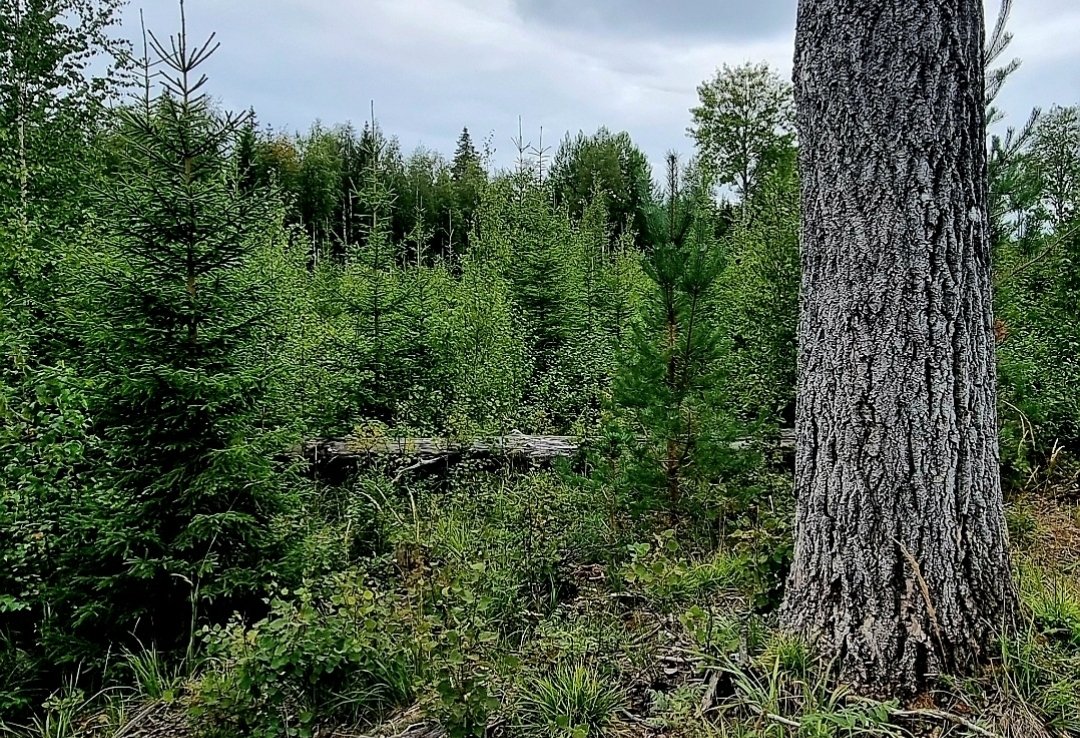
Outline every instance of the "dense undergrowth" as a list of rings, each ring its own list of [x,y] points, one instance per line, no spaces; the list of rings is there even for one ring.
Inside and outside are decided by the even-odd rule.
[[[35,24],[0,9],[0,28],[36,53],[0,56],[3,71],[40,81],[30,105],[15,106],[0,85],[0,136],[20,144],[0,151],[0,733],[40,738],[162,736],[615,736],[1080,735],[1080,523],[1076,510],[1080,424],[1078,352],[1080,127],[1075,108],[1054,109],[1040,124],[992,145],[1003,461],[1024,622],[976,677],[940,675],[936,689],[907,704],[866,700],[846,691],[807,646],[776,630],[775,615],[791,553],[791,463],[773,441],[793,418],[798,266],[798,185],[789,119],[736,122],[765,129],[754,170],[737,177],[707,160],[669,161],[663,186],[654,185],[647,159],[624,132],[567,137],[550,162],[522,144],[515,167],[496,172],[464,133],[452,161],[425,150],[406,157],[376,123],[282,136],[219,110],[200,92],[205,51],[148,44],[173,79],[123,84],[131,61],[105,33],[117,2],[35,4]],[[465,460],[445,468],[390,457],[335,486],[316,478],[292,449],[316,435],[477,437],[518,432],[585,436],[581,455],[541,469]],[[769,70],[751,66],[718,72],[709,103],[736,105],[749,80],[782,101],[789,91]],[[84,61],[95,54],[120,61],[102,78]],[[717,200],[715,184],[738,186],[738,202]],[[133,100],[109,109],[109,93],[136,91]],[[51,77],[57,59],[69,61],[67,79]],[[698,140],[703,155],[733,142]],[[86,13],[79,24],[62,23],[63,10]]]
[[[831,680],[808,646],[775,630],[772,610],[787,559],[791,500],[787,474],[755,470],[739,481],[758,488],[757,504],[724,531],[674,520],[666,514],[642,517],[613,504],[610,492],[564,469],[511,474],[460,469],[450,475],[392,487],[387,476],[371,473],[342,488],[309,490],[305,506],[287,524],[298,585],[269,587],[264,616],[201,626],[193,649],[184,659],[149,648],[118,654],[105,669],[105,688],[92,695],[74,682],[54,693],[26,735],[114,737],[132,722],[151,735],[262,736],[299,735],[395,735],[430,729],[452,735],[574,736],[579,735],[771,736],[916,735],[1071,735],[1080,732],[1080,595],[1076,580],[1080,516],[1075,501],[1019,495],[1008,507],[1024,621],[1017,635],[1000,643],[999,657],[974,678],[941,677],[937,688],[907,704],[862,699]]]

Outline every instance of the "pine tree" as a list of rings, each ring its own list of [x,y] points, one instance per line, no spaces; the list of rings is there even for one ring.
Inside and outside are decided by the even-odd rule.
[[[680,191],[678,161],[673,154],[668,156],[668,188],[666,205],[652,213],[648,235],[650,247],[645,259],[645,272],[652,283],[629,349],[624,355],[614,379],[612,409],[627,435],[629,455],[625,462],[632,486],[640,494],[635,504],[647,507],[678,508],[689,483],[707,482],[727,461],[733,428],[720,409],[721,385],[716,364],[725,347],[709,312],[722,262],[707,210],[705,188],[695,183],[685,192]]]

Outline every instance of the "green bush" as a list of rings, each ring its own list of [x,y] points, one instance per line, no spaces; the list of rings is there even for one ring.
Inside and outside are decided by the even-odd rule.
[[[681,546],[673,530],[667,530],[655,536],[654,542],[631,545],[631,560],[625,568],[623,575],[626,581],[641,589],[650,601],[663,605],[708,597],[719,591],[732,590],[745,585],[748,571],[747,562],[738,557],[720,552],[704,557],[691,557],[681,552]]]
[[[238,734],[260,738],[312,735],[319,723],[355,724],[373,722],[392,706],[406,703],[412,698],[416,666],[414,651],[401,645],[411,636],[393,600],[368,587],[361,572],[353,571],[337,575],[320,587],[302,588],[291,595],[284,590],[270,602],[270,615],[249,627],[240,621],[202,629],[211,666],[198,685],[192,705],[193,715],[205,722],[211,735],[225,736]]]

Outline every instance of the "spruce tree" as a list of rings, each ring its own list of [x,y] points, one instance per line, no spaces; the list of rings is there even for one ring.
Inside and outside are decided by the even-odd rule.
[[[447,326],[448,334],[445,338],[452,390],[448,421],[452,433],[465,436],[505,434],[519,416],[528,374],[526,347],[515,327],[515,312],[509,283],[481,252],[466,256]]]
[[[391,217],[396,196],[386,184],[382,165],[387,143],[373,123],[365,128],[361,138],[363,169],[359,187],[353,196],[359,219],[359,240],[345,244],[345,264],[341,274],[340,292],[344,330],[337,335],[337,344],[343,364],[352,381],[351,394],[354,420],[374,420],[388,424],[394,421],[396,396],[404,387],[397,381],[398,353],[401,347],[401,294],[395,248],[391,235]]]
[[[730,343],[730,352],[724,357],[734,409],[747,420],[761,419],[773,426],[791,427],[794,421],[796,350],[795,340],[798,316],[799,274],[798,229],[799,225],[798,182],[795,169],[795,150],[790,147],[763,178],[747,204],[746,217],[738,219],[724,237],[729,255],[721,280],[722,297],[719,303],[719,323]]]
[[[261,193],[242,194],[230,155],[248,117],[217,113],[203,90],[207,80],[200,70],[217,48],[212,37],[200,46],[190,46],[181,2],[181,32],[164,44],[151,34],[149,43],[161,71],[162,93],[119,111],[117,172],[100,192],[96,212],[103,246],[84,256],[91,272],[85,330],[88,340],[87,365],[96,377],[95,420],[110,449],[125,504],[114,523],[113,540],[102,542],[102,566],[113,566],[112,576],[100,579],[98,600],[83,625],[104,628],[119,642],[128,633],[166,647],[190,641],[192,625],[209,612],[223,614],[258,594],[273,548],[268,522],[280,505],[261,422],[272,373],[271,358],[275,343],[268,283],[259,264],[281,248],[268,240],[275,214]]]
[[[457,143],[452,165],[453,176],[456,182],[462,182],[474,175],[477,170],[481,168],[480,156],[473,143],[467,127],[462,130]]]
[[[453,206],[452,217],[458,223],[455,227],[460,236],[460,242],[450,244],[451,249],[462,251],[468,249],[468,238],[472,222],[487,182],[487,176],[481,157],[472,141],[468,129],[464,128],[458,142],[451,166],[453,190]]]
[[[414,225],[408,236],[406,246],[411,251],[409,260],[401,271],[402,298],[401,302],[402,346],[399,359],[402,387],[396,415],[396,424],[429,435],[438,435],[446,430],[448,400],[451,395],[451,380],[448,373],[445,333],[446,317],[452,303],[453,282],[443,260],[437,258],[433,265],[428,266],[431,232],[424,225],[421,201],[417,198],[415,206]]]

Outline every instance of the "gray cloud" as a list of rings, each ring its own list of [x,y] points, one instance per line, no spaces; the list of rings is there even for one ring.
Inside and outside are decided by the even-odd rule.
[[[758,0],[751,2],[740,0],[682,0],[665,4],[651,0],[516,0],[516,4],[525,19],[534,20],[560,28],[572,27],[599,34],[624,34],[639,38],[644,37],[710,38],[719,40],[761,38],[786,34],[793,22],[795,0]]]
[[[593,130],[600,125],[629,132],[655,163],[670,149],[691,151],[685,132],[698,83],[723,63],[766,60],[786,76],[790,73],[794,25],[795,0],[684,0],[673,10],[639,0],[348,0],[187,0],[190,31],[199,38],[216,29],[223,47],[207,66],[211,90],[229,109],[255,108],[263,122],[288,131],[305,129],[317,118],[326,123],[366,120],[371,99],[383,128],[399,136],[406,151],[421,144],[450,154],[460,127],[467,125],[478,139],[493,130],[498,165],[512,162],[510,141],[522,116],[526,139],[536,143],[542,125],[545,143],[555,143],[566,131]],[[1011,27],[1016,39],[1008,52],[1025,60],[998,99],[1013,125],[1021,123],[1032,106],[1080,102],[1080,50],[1073,41],[1080,33],[1080,9],[1074,0],[1017,0]],[[144,0],[148,26],[166,34],[177,26],[178,11],[172,0]],[[138,4],[128,10],[124,29],[133,39],[138,33]],[[991,21],[998,1],[987,0]]]

